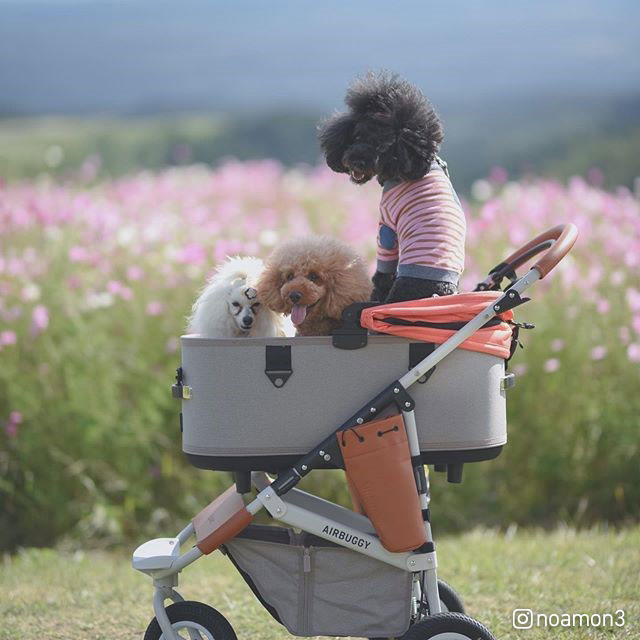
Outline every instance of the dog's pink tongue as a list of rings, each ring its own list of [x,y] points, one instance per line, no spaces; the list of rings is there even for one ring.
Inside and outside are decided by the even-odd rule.
[[[302,305],[296,304],[292,306],[291,315],[291,319],[294,325],[300,325],[305,320],[307,311],[307,305]]]

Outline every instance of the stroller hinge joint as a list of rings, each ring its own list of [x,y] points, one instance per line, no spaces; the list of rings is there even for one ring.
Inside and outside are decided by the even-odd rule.
[[[437,559],[435,550],[431,552],[415,554],[409,556],[407,560],[407,569],[412,572],[431,570],[437,569]]]
[[[274,490],[271,486],[269,486],[257,494],[257,498],[263,505],[273,518],[280,519],[284,516],[287,510],[286,504]]]
[[[392,396],[393,401],[397,406],[399,410],[405,412],[412,411],[415,407],[415,402],[413,399],[403,386],[397,381],[392,384],[393,398]]]
[[[521,297],[518,291],[514,289],[510,289],[493,305],[493,309],[497,315],[498,314],[507,311],[527,302],[531,299]]]

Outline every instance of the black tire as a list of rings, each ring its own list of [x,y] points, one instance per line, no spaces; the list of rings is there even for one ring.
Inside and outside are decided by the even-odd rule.
[[[230,624],[223,615],[213,608],[205,604],[194,601],[185,601],[172,604],[165,609],[171,623],[182,622],[192,622],[201,626],[216,640],[237,640],[236,634]],[[143,640],[159,640],[162,634],[160,627],[155,616],[147,628]]]
[[[412,625],[405,635],[402,638],[402,640],[429,640],[436,637],[440,634],[456,634],[447,640],[464,640],[496,640],[492,633],[483,625],[477,621],[463,614],[449,612],[430,616]]]
[[[462,600],[455,590],[447,583],[439,579],[438,584],[439,597],[442,605],[447,608],[442,611],[444,612],[465,613],[465,608]]]
[[[442,609],[443,612],[452,612],[464,614],[465,612],[463,601],[454,589],[447,583],[442,580],[438,579],[438,588],[441,607],[447,607]],[[381,638],[371,638],[368,640],[388,640]]]

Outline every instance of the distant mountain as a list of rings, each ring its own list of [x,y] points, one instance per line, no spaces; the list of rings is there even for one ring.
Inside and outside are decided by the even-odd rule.
[[[145,167],[154,169],[169,165],[196,162],[215,164],[230,156],[241,159],[275,158],[287,165],[312,164],[322,160],[314,131],[321,112],[290,109],[244,114],[209,114],[138,116],[100,118],[94,117],[0,118],[0,177],[9,179],[36,175],[44,171],[63,175],[75,170],[90,156],[92,166],[99,166],[101,174],[117,175]],[[496,110],[453,111],[443,114],[446,132],[442,154],[449,163],[454,184],[464,194],[474,180],[485,177],[493,166],[504,166],[515,177],[527,170],[563,178],[576,173],[585,175],[593,166],[602,169],[607,186],[622,184],[631,186],[640,173],[640,95],[635,98],[602,103],[567,101],[527,103],[514,101]]]
[[[600,1],[548,0],[528,4],[497,0],[482,3],[471,0],[458,0],[454,3],[399,0],[391,4],[380,0],[305,2],[247,0],[240,2],[211,0],[0,0],[0,113],[160,113],[198,110],[255,112],[267,109],[306,108],[321,111],[339,106],[345,87],[352,77],[370,68],[390,68],[418,83],[441,111],[490,111],[506,101],[554,96],[566,98],[620,95],[637,89],[640,76],[640,3],[629,0]]]

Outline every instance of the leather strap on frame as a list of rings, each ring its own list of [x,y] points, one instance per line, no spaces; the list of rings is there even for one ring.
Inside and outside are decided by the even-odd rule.
[[[247,526],[252,521],[253,517],[247,510],[241,495],[237,493],[235,483],[205,508],[193,519],[196,541],[196,545],[204,554],[208,554],[220,547],[224,543],[233,538]]]

